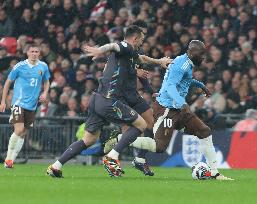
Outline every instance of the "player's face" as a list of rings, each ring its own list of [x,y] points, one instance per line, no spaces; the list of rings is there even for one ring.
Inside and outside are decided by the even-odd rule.
[[[136,36],[135,39],[135,47],[139,48],[143,43],[144,39],[144,35],[142,32],[141,34]]]
[[[190,59],[193,61],[194,65],[199,66],[200,66],[204,59],[205,59],[206,55],[205,50],[201,50],[197,52],[196,52],[194,56],[193,55],[193,59]]]
[[[35,47],[30,47],[28,51],[27,52],[28,59],[34,61],[38,60],[40,53],[40,52],[39,48]]]

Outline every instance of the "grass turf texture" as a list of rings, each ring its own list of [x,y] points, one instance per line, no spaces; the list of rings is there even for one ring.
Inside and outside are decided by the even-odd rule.
[[[170,203],[168,204],[187,203],[207,203],[224,204],[231,203],[235,204],[240,203],[257,203],[257,170],[222,170],[223,173],[236,179],[235,181],[216,181],[212,180],[204,181],[198,181],[192,180],[190,170],[185,168],[154,168],[155,172],[155,177],[147,177],[134,169],[127,167],[124,169],[126,173],[122,178],[110,178],[105,171],[102,166],[94,166],[66,165],[64,168],[64,179],[59,179],[51,178],[45,175],[47,165],[29,164],[25,165],[15,165],[15,169],[8,169],[0,168],[0,203],[35,204],[66,204],[89,203],[106,204],[113,203],[125,204],[130,203],[145,204],[157,204]]]

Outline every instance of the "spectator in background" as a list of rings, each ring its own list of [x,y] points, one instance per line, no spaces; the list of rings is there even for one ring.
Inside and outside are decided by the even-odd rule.
[[[2,8],[0,8],[0,37],[12,36],[13,34],[14,26],[12,21],[8,16],[7,18],[6,11]]]
[[[85,89],[84,94],[91,95],[93,91],[97,88],[98,84],[97,80],[95,78],[92,74],[90,74],[86,76],[85,83]]]
[[[213,89],[209,89],[210,91],[213,90],[211,97],[210,97],[205,101],[205,105],[206,105],[210,108],[214,110],[216,111],[214,112],[220,113],[224,111],[226,106],[226,101],[223,95],[222,94],[222,81],[218,80],[215,84],[214,87],[214,91]]]
[[[235,125],[233,129],[235,130],[233,131],[256,131],[257,129],[257,111],[253,109],[248,109],[246,112],[245,117],[246,118],[240,121]]]
[[[32,14],[30,9],[29,8],[25,8],[23,11],[23,13],[21,19],[18,20],[15,29],[15,34],[18,36],[22,35],[33,36],[37,33],[37,28],[38,28],[34,22],[32,18]]]
[[[67,105],[67,110],[65,114],[64,115],[64,116],[73,117],[78,116],[77,103],[76,99],[74,98],[69,98]]]
[[[198,110],[206,106],[213,108],[220,113],[224,108],[224,96],[228,107],[223,111],[234,112],[244,112],[246,108],[257,108],[257,91],[255,87],[257,76],[257,41],[256,26],[257,6],[255,0],[244,1],[240,0],[235,3],[231,1],[190,1],[186,0],[168,1],[128,1],[108,1],[98,0],[90,1],[74,0],[28,1],[14,0],[4,8],[0,8],[0,37],[8,36],[17,37],[17,52],[10,57],[7,48],[0,44],[0,75],[5,77],[11,68],[12,60],[25,58],[24,48],[34,42],[41,46],[42,58],[47,62],[52,73],[51,84],[54,88],[50,92],[50,103],[59,104],[56,98],[61,95],[61,104],[56,113],[59,114],[63,110],[67,109],[67,101],[69,97],[75,97],[73,93],[77,92],[76,98],[78,102],[82,103],[81,97],[84,93],[89,94],[98,87],[97,81],[102,75],[106,59],[101,59],[94,61],[81,53],[80,48],[83,43],[93,46],[99,46],[107,42],[115,42],[123,39],[123,31],[125,27],[140,19],[148,24],[148,32],[142,47],[145,53],[154,57],[169,56],[173,58],[181,54],[188,42],[192,39],[203,39],[210,52],[207,59],[199,69],[194,70],[194,77],[199,80],[214,87],[213,96],[209,99],[204,98],[198,93],[187,97],[193,109]],[[157,93],[164,74],[154,66],[150,68],[154,71],[149,74],[148,79]],[[149,99],[148,94],[143,90],[141,95]],[[18,32],[13,32],[14,24]]]
[[[79,110],[80,116],[85,117],[88,115],[88,110],[90,99],[90,95],[87,95],[85,94],[81,96],[80,107],[80,112]]]

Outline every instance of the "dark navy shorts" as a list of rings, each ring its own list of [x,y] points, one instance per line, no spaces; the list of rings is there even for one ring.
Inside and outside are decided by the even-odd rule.
[[[90,99],[89,110],[89,114],[85,121],[86,125],[85,128],[88,132],[93,133],[99,130],[101,130],[104,125],[108,122],[118,123],[119,124],[124,123],[130,125],[138,118],[138,113],[133,109],[119,100],[112,98],[107,98],[97,93],[93,93]]]
[[[147,103],[143,97],[138,94],[137,94],[135,98],[134,96],[132,100],[128,102],[129,106],[132,108],[140,115],[145,112],[149,109],[150,109],[150,107]]]

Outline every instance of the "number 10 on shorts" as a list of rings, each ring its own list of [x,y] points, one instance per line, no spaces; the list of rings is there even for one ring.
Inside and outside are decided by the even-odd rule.
[[[168,118],[164,118],[164,128],[171,128],[172,126],[172,119]]]

